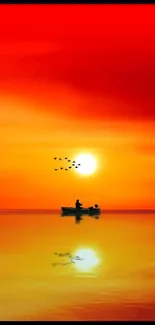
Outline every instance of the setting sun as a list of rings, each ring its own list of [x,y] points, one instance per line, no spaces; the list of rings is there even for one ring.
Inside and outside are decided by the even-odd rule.
[[[77,164],[80,164],[76,170],[79,173],[84,175],[88,175],[94,173],[96,169],[97,165],[95,158],[90,154],[81,154],[77,156],[75,160]]]

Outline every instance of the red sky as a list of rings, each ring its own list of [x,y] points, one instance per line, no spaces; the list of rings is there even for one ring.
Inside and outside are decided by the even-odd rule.
[[[155,117],[155,94],[153,85],[155,81],[155,26],[154,17],[155,5],[148,5],[56,5],[33,5],[11,6],[1,6],[0,19],[0,27],[3,32],[0,38],[1,66],[1,85],[5,81],[15,82],[24,81],[35,83],[39,81],[45,83],[58,82],[73,87],[77,90],[85,94],[109,98],[115,101],[118,105],[117,110],[113,108],[107,113],[112,117],[117,119],[122,118],[151,119]],[[105,117],[105,112],[95,107],[90,110],[88,106],[82,113],[83,118],[88,116],[98,118]],[[129,105],[124,110],[124,104]]]
[[[130,198],[123,206],[135,206],[139,207],[142,196],[146,198],[145,206],[153,207],[154,197],[152,191],[155,183],[155,170],[153,166],[155,154],[155,135],[154,131],[155,115],[155,94],[154,90],[155,80],[155,5],[150,5],[1,5],[0,16],[0,28],[2,32],[0,36],[0,116],[1,134],[0,147],[2,160],[0,164],[3,189],[1,195],[4,207],[18,206],[23,207],[31,207],[35,199],[24,192],[28,186],[29,180],[23,180],[25,172],[25,165],[27,161],[27,176],[31,181],[29,194],[38,189],[38,176],[32,180],[33,170],[38,168],[38,173],[42,173],[42,169],[35,167],[37,161],[45,160],[45,151],[39,154],[39,158],[30,157],[30,150],[37,156],[36,147],[45,149],[53,155],[56,149],[74,148],[74,144],[81,150],[104,146],[108,136],[108,152],[116,146],[115,142],[122,141],[121,153],[131,158],[131,163],[137,170],[140,163],[141,182],[132,175],[132,184],[138,184],[139,199],[135,201],[135,197]],[[145,194],[140,192],[140,188],[147,188],[151,188],[151,198],[149,202]],[[45,207],[50,205],[50,199],[45,204],[45,199],[41,193],[42,183],[40,189],[40,205]],[[16,198],[9,181],[14,182],[17,180]],[[115,165],[124,164],[122,158],[114,157]],[[50,184],[45,183],[45,191],[50,198]],[[106,182],[115,187],[115,182],[107,178]],[[127,170],[121,178],[124,185],[126,178]],[[107,195],[107,202],[111,202],[110,189]],[[121,205],[122,197],[120,192],[120,198],[117,204]],[[104,175],[98,178],[105,182]],[[20,161],[22,155],[28,155]],[[67,143],[71,137],[73,142]],[[138,157],[134,158],[135,150]],[[18,146],[17,152],[13,146]],[[127,145],[130,150],[127,155]],[[119,169],[120,176],[119,181],[122,173]],[[144,159],[143,155],[150,160]],[[46,166],[46,170],[51,167]],[[62,203],[56,201],[58,205]]]

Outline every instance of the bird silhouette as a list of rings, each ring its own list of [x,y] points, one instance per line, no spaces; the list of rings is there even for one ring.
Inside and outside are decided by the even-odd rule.
[[[56,172],[58,169],[55,169]]]
[[[71,160],[68,160],[69,163]]]
[[[73,167],[69,166],[69,170],[70,169]]]
[[[65,159],[68,159],[66,156]]]
[[[61,167],[61,171],[63,168],[64,167]]]
[[[66,172],[68,169],[65,169]]]
[[[78,164],[78,166],[81,166],[81,164]]]
[[[61,160],[61,158],[58,159]]]
[[[72,162],[75,163],[75,161]]]
[[[54,157],[55,161],[57,158],[58,157]]]
[[[75,168],[78,168],[78,166],[75,166]]]

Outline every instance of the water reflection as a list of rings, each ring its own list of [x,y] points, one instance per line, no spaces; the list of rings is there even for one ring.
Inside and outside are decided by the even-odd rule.
[[[60,218],[60,212],[51,214],[7,214],[0,216],[0,259],[1,263],[0,274],[0,320],[32,320],[32,314],[34,320],[78,320],[103,320],[120,319],[124,320],[154,319],[155,315],[154,303],[155,299],[155,265],[154,261],[155,243],[155,215],[119,215],[101,214],[99,221],[95,216],[83,215],[81,221],[81,216],[76,216]],[[76,218],[81,222],[80,227],[75,224]],[[60,263],[53,267],[51,263]],[[70,255],[74,258],[71,264]]]
[[[101,264],[101,256],[99,256],[99,252],[98,252],[94,249],[90,247],[79,247],[81,248],[77,248],[73,253],[54,253],[55,257],[57,257],[57,261],[53,262],[52,265],[53,267],[58,266],[71,266],[71,265],[75,267],[75,271],[79,273],[90,273],[95,272],[97,267]]]
[[[83,219],[82,218],[82,214],[76,214],[75,217],[75,223],[80,223]]]
[[[81,248],[75,252],[75,255],[79,257],[78,258],[76,261],[76,267],[78,271],[83,272],[91,272],[94,268],[100,264],[100,260],[98,256],[97,257],[97,252],[95,250],[88,248]]]
[[[75,219],[75,223],[78,224],[82,221],[83,221],[83,215],[84,217],[83,213],[78,212],[78,213],[71,215],[73,214],[69,214],[63,213],[62,212],[61,217],[74,217]],[[100,217],[98,214],[96,215],[90,213],[87,215],[84,216],[86,217],[90,217],[94,219],[99,219]]]
[[[59,257],[63,257],[61,258],[67,257],[67,260],[64,262],[56,263],[52,263],[52,266],[62,265],[66,265],[74,263],[74,264],[78,261],[83,261],[85,260],[84,257],[82,257],[75,255],[70,254],[72,253],[55,253],[53,254]],[[81,256],[81,251],[79,251],[78,252]],[[83,255],[85,256],[87,254]],[[82,252],[83,254],[83,251]]]

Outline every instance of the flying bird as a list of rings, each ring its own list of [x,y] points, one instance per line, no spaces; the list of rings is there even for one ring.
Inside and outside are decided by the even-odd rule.
[[[71,160],[68,160],[69,163]]]
[[[58,157],[54,157],[55,161],[57,158]]]
[[[63,168],[64,167],[59,168],[62,170]]]
[[[55,169],[56,172],[58,169]]]
[[[78,166],[75,166],[75,168],[78,168]]]
[[[81,166],[81,164],[78,164],[78,166]]]
[[[61,158],[58,159],[61,160]]]
[[[68,169],[65,169],[66,172]]]
[[[68,159],[66,156],[65,159]]]
[[[70,169],[73,167],[69,166]]]
[[[72,162],[75,163],[75,161]]]

